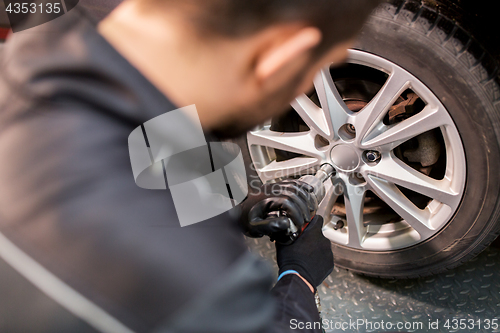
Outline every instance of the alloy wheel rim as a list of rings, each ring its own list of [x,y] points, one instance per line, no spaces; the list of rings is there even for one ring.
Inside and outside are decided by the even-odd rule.
[[[465,186],[466,176],[465,154],[459,133],[449,113],[432,91],[413,75],[397,65],[381,57],[360,50],[350,50],[348,62],[385,72],[388,78],[375,97],[358,112],[351,111],[342,98],[331,76],[329,67],[323,69],[316,77],[314,83],[320,106],[316,105],[305,93],[292,102],[292,107],[309,128],[306,132],[284,133],[271,131],[269,124],[262,126],[248,133],[247,140],[253,164],[260,179],[265,182],[309,173],[324,163],[331,163],[336,171],[335,176],[325,183],[327,193],[318,210],[325,222],[323,232],[332,242],[345,247],[375,251],[386,251],[412,246],[434,236],[445,226],[459,206]],[[407,141],[434,129],[439,129],[444,140],[446,159],[446,170],[442,179],[434,179],[412,168],[395,155],[395,149]],[[396,124],[388,125],[382,122],[389,109],[406,89],[412,89],[425,103],[425,107],[418,113]],[[364,214],[367,191],[372,192],[400,216],[401,220],[389,223],[370,223]],[[424,207],[418,208],[400,189],[405,188],[430,198],[430,202]],[[338,197],[343,197],[345,208],[345,227],[338,229],[338,221],[342,219],[332,210]],[[271,159],[273,149],[299,154],[302,156],[279,162]]]

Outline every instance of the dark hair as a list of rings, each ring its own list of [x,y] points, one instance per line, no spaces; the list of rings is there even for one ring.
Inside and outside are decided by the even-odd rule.
[[[180,5],[189,10],[193,23],[199,32],[206,34],[214,34],[229,37],[239,37],[255,33],[272,24],[290,22],[302,22],[319,28],[324,35],[323,42],[319,49],[326,49],[337,43],[350,39],[357,34],[373,9],[384,0],[151,0]]]

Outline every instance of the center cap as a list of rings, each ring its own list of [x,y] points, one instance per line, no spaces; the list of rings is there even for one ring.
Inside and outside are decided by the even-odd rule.
[[[330,157],[333,164],[339,169],[345,171],[351,171],[357,168],[360,162],[359,157],[354,148],[350,147],[351,146],[345,144],[341,144],[336,146],[331,150]]]

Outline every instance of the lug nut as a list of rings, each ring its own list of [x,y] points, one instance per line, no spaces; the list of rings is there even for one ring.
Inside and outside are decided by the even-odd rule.
[[[346,124],[346,127],[347,131],[351,133],[352,134],[356,134],[356,130],[354,126],[355,125],[350,124]]]
[[[342,220],[338,220],[335,224],[333,228],[334,230],[338,230],[343,228],[345,226],[345,222]]]
[[[368,162],[377,162],[381,157],[380,153],[377,151],[369,151],[365,152],[365,157]]]

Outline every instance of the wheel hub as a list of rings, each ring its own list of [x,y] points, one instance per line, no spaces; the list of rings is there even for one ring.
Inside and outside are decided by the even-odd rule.
[[[330,158],[335,168],[346,172],[355,170],[360,164],[360,159],[355,149],[347,144],[340,144],[334,147],[333,147],[330,153]]]

